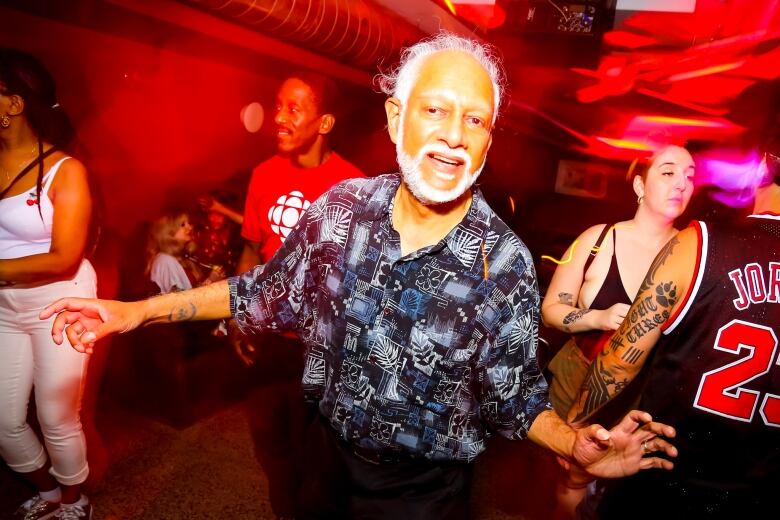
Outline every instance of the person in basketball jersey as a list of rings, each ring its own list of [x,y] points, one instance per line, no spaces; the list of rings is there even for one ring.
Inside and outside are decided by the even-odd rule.
[[[587,420],[641,374],[645,378],[639,407],[651,413],[655,419],[676,426],[679,454],[672,472],[647,472],[643,475],[609,482],[597,510],[598,518],[616,518],[631,510],[631,518],[747,518],[758,514],[774,516],[775,490],[780,479],[780,361],[778,339],[780,322],[780,177],[777,173],[780,163],[767,154],[767,166],[775,172],[767,200],[773,201],[764,213],[751,215],[745,221],[733,224],[696,222],[675,236],[656,257],[625,320],[588,370],[586,382],[569,417],[575,424]],[[649,452],[655,446],[650,439],[643,448]]]

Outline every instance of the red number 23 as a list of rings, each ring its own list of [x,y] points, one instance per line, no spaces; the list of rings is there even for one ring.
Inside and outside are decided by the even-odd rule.
[[[749,355],[729,364],[705,373],[700,382],[694,404],[696,408],[718,415],[745,422],[752,421],[760,396],[759,392],[741,387],[747,383],[769,371],[777,352],[778,340],[773,330],[767,327],[735,319],[720,329],[715,341],[714,349],[738,355],[743,349],[749,350]],[[767,393],[760,404],[760,413],[765,424],[780,428],[780,396]],[[776,362],[780,366],[780,357]]]

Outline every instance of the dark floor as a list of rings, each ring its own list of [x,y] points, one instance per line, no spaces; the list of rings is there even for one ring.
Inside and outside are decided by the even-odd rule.
[[[95,507],[95,519],[127,520],[204,519],[274,519],[269,500],[267,473],[260,466],[262,443],[257,443],[257,403],[264,401],[269,392],[275,392],[272,382],[252,386],[241,394],[234,389],[222,396],[214,387],[224,388],[243,381],[244,376],[235,366],[220,364],[221,354],[186,366],[162,364],[166,377],[187,390],[173,390],[154,382],[155,374],[146,362],[140,374],[133,372],[132,363],[120,356],[122,345],[114,345],[113,359],[93,357],[92,382],[87,385],[101,389],[93,400],[85,399],[84,423],[88,438],[91,474],[85,489]],[[491,440],[488,450],[477,461],[471,503],[475,519],[543,519],[549,517],[552,498],[551,459],[530,442],[511,442],[498,438]],[[17,505],[32,493],[4,465],[0,465],[0,518],[8,518]],[[189,406],[164,406],[172,400]],[[114,370],[118,364],[124,367],[120,375]],[[233,372],[224,378],[225,370]]]

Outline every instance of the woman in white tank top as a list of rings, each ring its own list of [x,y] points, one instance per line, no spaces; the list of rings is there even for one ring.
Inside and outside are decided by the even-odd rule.
[[[57,347],[50,337],[51,322],[38,320],[39,311],[49,302],[61,296],[95,297],[96,291],[96,274],[84,256],[91,211],[91,201],[86,170],[83,165],[55,148],[66,144],[72,134],[68,119],[57,102],[54,83],[46,69],[33,56],[11,49],[0,49],[0,454],[9,467],[27,479],[40,492],[20,506],[17,517],[26,519],[59,518],[66,519],[91,518],[92,507],[81,493],[81,486],[88,474],[85,440],[79,416],[80,405],[89,357],[72,349]],[[45,449],[27,422],[28,403],[33,386]]]

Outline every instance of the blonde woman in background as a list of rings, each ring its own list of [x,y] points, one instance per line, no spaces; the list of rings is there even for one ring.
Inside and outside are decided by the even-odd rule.
[[[161,293],[166,293],[190,289],[201,285],[205,285],[224,278],[224,271],[217,266],[212,266],[199,263],[192,255],[196,245],[194,241],[194,231],[188,214],[183,212],[177,213],[173,212],[165,214],[152,223],[148,236],[146,254],[147,261],[146,268],[146,274],[160,289]]]

